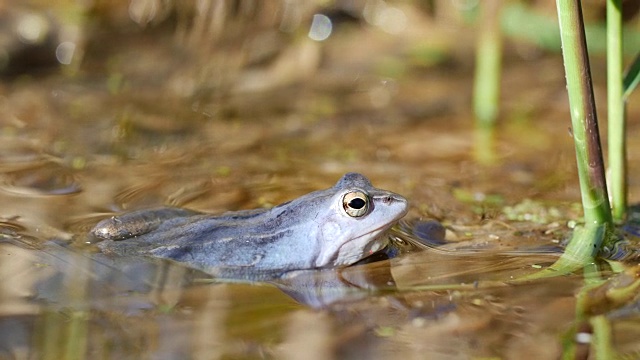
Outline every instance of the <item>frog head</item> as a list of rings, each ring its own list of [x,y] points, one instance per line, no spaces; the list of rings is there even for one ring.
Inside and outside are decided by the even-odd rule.
[[[332,189],[333,195],[329,198],[328,211],[323,215],[319,215],[316,221],[319,226],[316,236],[316,243],[318,248],[315,266],[320,267],[347,266],[354,263],[385,247],[388,240],[381,235],[407,213],[408,203],[406,199],[395,193],[373,187],[367,178],[357,173],[348,173],[342,177]]]

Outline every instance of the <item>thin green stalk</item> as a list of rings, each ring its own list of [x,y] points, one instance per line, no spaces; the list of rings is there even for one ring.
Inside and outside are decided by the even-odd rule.
[[[608,110],[608,141],[611,199],[612,211],[613,218],[618,222],[623,222],[627,207],[626,141],[625,134],[626,130],[625,109],[623,94],[623,57],[621,0],[607,0],[607,88]]]
[[[571,113],[573,136],[574,140],[583,207],[586,226],[610,225],[612,221],[611,212],[608,198],[596,113],[584,27],[580,0],[557,0],[558,15],[561,33],[562,48]]]
[[[475,73],[473,95],[473,105],[476,121],[475,158],[482,163],[492,163],[495,158],[493,147],[493,140],[495,125],[499,112],[499,106],[501,71],[502,43],[499,17],[502,0],[488,0],[482,3],[482,16],[479,36],[477,41]]]

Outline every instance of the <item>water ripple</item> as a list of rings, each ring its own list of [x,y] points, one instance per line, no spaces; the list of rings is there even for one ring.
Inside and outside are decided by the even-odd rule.
[[[18,170],[8,171],[0,174],[0,189],[6,192],[23,196],[54,196],[75,194],[81,192],[82,188],[72,171],[60,165],[49,162],[44,163],[38,163],[31,167],[26,167]]]

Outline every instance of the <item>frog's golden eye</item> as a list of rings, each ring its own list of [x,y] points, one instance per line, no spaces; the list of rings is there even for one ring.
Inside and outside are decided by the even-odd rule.
[[[349,216],[354,217],[360,217],[367,214],[369,206],[370,201],[368,196],[364,193],[360,191],[354,191],[348,193],[344,195],[343,200],[343,206],[345,211]]]

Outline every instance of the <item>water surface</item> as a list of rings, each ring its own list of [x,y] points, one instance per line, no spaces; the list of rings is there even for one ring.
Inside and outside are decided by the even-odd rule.
[[[576,295],[584,285],[581,273],[528,282],[513,281],[553,264],[581,213],[560,54],[534,51],[529,45],[507,50],[503,84],[503,120],[495,143],[499,162],[494,166],[480,166],[473,161],[470,99],[474,30],[460,21],[458,11],[443,5],[435,18],[425,9],[406,2],[395,7],[410,25],[398,32],[362,18],[340,17],[331,37],[321,43],[307,38],[308,25],[286,28],[281,17],[269,15],[285,2],[253,8],[246,1],[227,12],[223,21],[192,9],[172,10],[147,24],[124,4],[93,8],[94,16],[72,25],[82,28],[84,56],[75,68],[53,65],[40,70],[9,69],[0,83],[0,338],[0,358],[164,358],[268,358],[297,359],[364,358],[521,358],[556,359],[572,329],[585,325],[576,315]],[[169,205],[210,212],[269,207],[317,189],[328,188],[349,170],[366,174],[375,186],[402,194],[412,202],[409,216],[389,234],[397,256],[344,269],[297,272],[282,280],[265,283],[226,283],[170,262],[116,259],[101,255],[85,235],[99,220],[119,211]],[[610,321],[615,351],[631,356],[640,354],[637,299],[631,296],[625,303],[597,308]],[[638,143],[630,142],[631,202],[638,202]],[[434,220],[445,226],[444,238],[424,240],[414,226]],[[629,101],[629,139],[637,137],[638,101]],[[314,7],[300,5],[302,19],[312,19]],[[637,281],[632,272],[611,284],[628,284]],[[11,2],[15,19],[24,11],[19,2]],[[602,277],[613,277],[610,266],[602,263]],[[604,90],[596,69],[597,95]],[[218,21],[226,26],[227,32],[216,32]],[[51,19],[67,26],[64,16]],[[426,58],[418,50],[440,55]],[[597,58],[593,66],[604,70]]]

